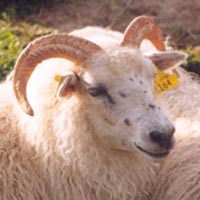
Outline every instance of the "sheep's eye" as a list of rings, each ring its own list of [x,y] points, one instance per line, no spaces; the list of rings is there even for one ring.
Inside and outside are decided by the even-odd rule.
[[[103,86],[100,86],[96,87],[92,87],[88,88],[88,91],[90,95],[94,97],[99,96],[106,96],[107,95],[107,91],[105,87]]]
[[[112,104],[115,104],[115,101],[112,97],[107,91],[106,87],[103,85],[97,85],[99,86],[91,87],[92,86],[88,87],[88,91],[91,96],[96,97],[103,97],[107,98],[108,102]]]

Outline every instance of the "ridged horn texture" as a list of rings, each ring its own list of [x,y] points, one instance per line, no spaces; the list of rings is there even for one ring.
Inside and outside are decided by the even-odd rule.
[[[121,44],[122,46],[126,46],[131,45],[136,47],[139,48],[141,43],[143,39],[147,39],[151,41],[152,43],[158,50],[163,51],[165,50],[165,46],[163,40],[162,34],[159,27],[156,24],[153,19],[147,16],[141,16],[136,18],[129,24],[124,33],[124,38]]]
[[[70,36],[66,34],[51,34],[53,35],[44,36],[35,40],[28,45],[21,53],[17,61],[15,66],[13,82],[14,92],[19,103],[22,109],[28,114],[32,116],[34,115],[33,110],[30,105],[27,98],[26,89],[28,81],[32,73],[38,64],[44,60],[50,58],[54,58],[58,57],[67,59],[84,67],[89,58],[94,54],[100,51],[103,51],[99,46],[87,40],[73,36]]]

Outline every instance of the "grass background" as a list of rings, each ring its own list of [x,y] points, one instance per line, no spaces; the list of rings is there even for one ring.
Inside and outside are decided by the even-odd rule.
[[[50,28],[46,25],[42,25],[39,21],[35,20],[35,16],[43,10],[48,13],[56,5],[65,5],[70,3],[73,4],[68,0],[32,0],[31,3],[27,0],[2,0],[0,3],[0,81],[4,80],[6,76],[13,68],[15,64],[17,58],[20,53],[25,46],[31,41],[39,36],[51,33],[55,31],[55,28]],[[182,66],[190,71],[200,74],[200,46],[195,47],[188,44],[183,50],[189,53],[188,63]],[[118,2],[113,0],[112,0],[112,6]],[[76,0],[75,4],[80,3]],[[71,15],[71,19],[75,16]]]
[[[0,1],[0,80],[4,80],[6,76],[13,68],[15,64],[16,60],[18,56],[22,50],[29,42],[38,37],[50,33],[54,31],[37,23],[33,24],[30,22],[26,21],[26,17],[37,12],[41,7],[46,7],[50,6],[53,1],[48,1],[42,0],[44,1],[32,0],[32,4],[28,4],[27,0],[23,0],[17,1],[12,0],[10,1]]]

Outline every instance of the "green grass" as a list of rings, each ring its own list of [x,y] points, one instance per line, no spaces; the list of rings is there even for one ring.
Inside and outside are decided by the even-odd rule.
[[[189,56],[187,60],[187,63],[183,65],[182,66],[182,67],[191,72],[197,73],[200,77],[200,46],[198,47],[193,47],[191,46],[187,48],[186,51],[187,52]]]
[[[52,30],[41,26],[37,24],[32,25],[26,22],[14,22],[10,20],[6,13],[3,13],[2,18],[4,19],[0,19],[0,81],[5,79],[6,75],[12,70],[15,64],[17,58],[19,54],[22,50],[29,42],[38,37],[49,33],[53,31]]]
[[[70,1],[68,0],[35,0],[31,1],[25,0],[15,0],[5,1],[7,0],[2,1],[0,0],[0,81],[4,80],[6,76],[13,68],[15,64],[17,58],[22,50],[29,42],[38,37],[49,33],[53,32],[53,30],[42,26],[38,24],[32,24],[29,22],[23,22],[24,17],[30,19],[30,15],[38,12],[42,8],[48,8],[53,6],[55,2],[61,2],[59,3]],[[194,72],[200,75],[200,47],[198,48],[189,47],[185,50],[189,55],[187,62],[187,64],[182,65],[186,70]],[[180,35],[184,30],[180,27],[175,27],[174,34]],[[115,3],[115,0],[112,1]]]

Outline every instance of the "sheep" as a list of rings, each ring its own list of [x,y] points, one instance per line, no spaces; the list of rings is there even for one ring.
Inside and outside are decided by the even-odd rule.
[[[200,103],[199,102],[200,96],[199,92],[200,84],[200,80],[195,74],[187,72],[176,64],[175,68],[179,78],[179,84],[172,89],[156,96],[156,100],[158,104],[172,120],[176,128],[175,139],[176,139],[176,143],[175,147],[162,165],[162,168],[158,170],[158,178],[154,193],[152,197],[153,200],[181,200],[200,199],[200,188],[198,182],[200,181],[199,176],[199,155],[198,153],[200,149],[199,142],[200,127],[199,122],[200,119],[199,114]],[[120,42],[123,37],[122,34],[109,31],[109,36],[107,36],[108,40],[104,45],[107,45],[112,47],[116,45],[120,45]],[[152,45],[144,41],[140,48],[144,55],[152,56],[154,52],[159,52]],[[86,28],[81,34],[86,38],[90,28]],[[113,33],[114,40],[110,41],[108,37]],[[96,33],[104,31],[102,29],[95,29]],[[76,36],[81,32],[75,32]],[[105,36],[108,35],[104,30]],[[183,53],[181,57],[185,57]],[[93,41],[97,43],[97,40]],[[168,66],[172,68],[172,65]]]
[[[161,109],[155,104],[154,95],[154,78],[156,71],[151,59],[162,57],[157,64],[160,69],[166,68],[166,62],[162,62],[165,51],[149,58],[144,56],[139,49],[140,44],[144,38],[150,39],[159,51],[164,49],[161,33],[152,19],[143,16],[136,19],[129,25],[119,46],[100,47],[97,42],[92,42],[92,34],[89,40],[70,34],[56,34],[44,36],[32,42],[22,51],[16,63],[12,78],[0,84],[0,200],[11,200],[18,199],[22,200],[45,199],[71,200],[82,199],[92,200],[97,199],[101,200],[106,199],[118,200],[133,199],[151,199],[158,166],[157,161],[161,160],[169,154],[174,142],[173,136],[174,126]],[[176,55],[172,53],[164,57],[166,61],[169,55]],[[59,74],[59,80],[55,79]]]
[[[187,72],[179,66],[174,66],[175,73],[178,74],[179,80],[179,84],[175,87],[168,91],[156,96],[156,101],[159,105],[174,123],[176,129],[175,136],[176,144],[170,154],[166,159],[159,170],[157,182],[155,186],[155,190],[152,199],[155,200],[196,200],[200,199],[200,188],[199,183],[200,179],[199,176],[200,170],[199,166],[200,162],[199,158],[200,144],[199,146],[200,126],[199,122],[200,118],[199,113],[200,105],[199,101],[200,97],[199,91],[200,87],[200,79],[196,74]],[[151,48],[149,48],[150,52],[151,54]]]
[[[175,69],[179,77],[179,83],[177,86],[170,90],[157,96],[156,100],[158,104],[170,118],[173,122],[175,126],[176,130],[175,137],[176,143],[175,147],[167,158],[162,165],[159,171],[154,193],[152,197],[153,200],[196,200],[200,199],[200,188],[199,183],[200,179],[199,176],[200,170],[199,166],[200,162],[199,158],[200,144],[199,146],[200,128],[200,117],[199,113],[200,105],[199,101],[200,97],[199,91],[200,87],[200,79],[196,74],[187,72],[179,66],[176,66]]]
[[[200,130],[199,121],[199,111],[200,105],[199,101],[200,97],[199,91],[200,85],[200,81],[197,75],[187,72],[178,65],[174,67],[179,76],[179,84],[172,89],[156,96],[156,100],[158,104],[172,120],[176,128],[175,139],[176,137],[176,145],[175,147],[165,161],[160,172],[158,174],[158,178],[153,197],[151,198],[154,200],[181,200],[200,199],[200,188],[198,184],[199,180],[199,155],[198,153],[200,149],[199,144],[199,128]],[[141,50],[143,54],[150,55],[158,51],[153,46],[147,43],[149,41],[144,41],[141,46]],[[109,41],[109,36],[105,45],[110,45],[110,46],[119,45],[122,37],[122,34],[114,32],[113,37],[115,40]],[[81,34],[86,38],[90,28],[85,28]],[[101,29],[95,29],[96,33],[104,31]],[[81,33],[75,31],[76,36]],[[108,35],[107,30],[103,33]],[[109,31],[109,35],[113,32]],[[97,40],[93,41],[97,43]]]
[[[158,175],[157,183],[156,185],[154,194],[152,198],[154,200],[181,200],[200,199],[199,175],[200,171],[199,164],[200,164],[199,155],[200,148],[199,143],[200,130],[199,117],[199,111],[200,105],[199,101],[200,95],[199,96],[200,81],[198,77],[193,74],[187,73],[179,67],[175,70],[178,70],[180,83],[177,87],[164,94],[159,97],[159,104],[169,115],[173,121],[176,128],[176,132],[175,136],[176,140],[176,144],[175,147],[168,158],[164,162]]]
[[[176,129],[175,137],[176,139],[176,145],[175,147],[162,165],[161,172],[158,168],[158,179],[151,199],[156,200],[181,200],[200,199],[199,184],[199,155],[198,153],[200,149],[199,144],[199,112],[200,105],[199,102],[200,97],[199,93],[200,83],[199,78],[194,74],[187,72],[179,66],[175,66],[176,72],[178,72],[179,78],[179,84],[172,89],[156,96],[156,100],[159,105],[170,117],[175,125]],[[150,45],[148,45],[146,40],[141,48],[142,54],[152,55],[152,52],[157,52],[157,50]],[[118,37],[115,41],[111,41],[110,44],[105,43],[111,46],[119,45],[122,35],[114,33]],[[87,38],[88,27],[82,34]],[[100,29],[95,31],[98,32],[103,30]],[[74,34],[80,34],[78,31]]]
[[[183,52],[175,51],[169,46],[160,41],[164,45],[159,49],[162,50],[166,49],[169,51],[160,51],[156,48],[155,44],[150,43],[145,37],[140,46],[140,50],[143,54],[151,59],[155,65],[159,65],[162,70],[166,70],[167,72],[172,73],[172,69],[176,69],[176,73],[178,73],[179,84],[170,90],[156,95],[156,101],[159,105],[174,123],[176,128],[176,139],[179,140],[183,135],[187,136],[187,134],[184,130],[182,121],[185,120],[185,125],[194,121],[194,123],[199,120],[199,112],[198,108],[200,108],[198,101],[200,98],[199,92],[198,91],[200,82],[198,78],[195,74],[187,72],[182,68],[180,66],[181,63],[186,60],[188,55]],[[104,49],[113,48],[119,47],[123,39],[123,34],[117,31],[107,30],[97,27],[87,27],[80,30],[75,30],[69,34],[87,39],[99,45]],[[191,105],[190,98],[195,99],[195,100]],[[131,30],[127,28],[126,32]],[[134,33],[130,33],[130,35],[134,35]]]
[[[187,73],[178,67],[178,71],[180,75],[180,83],[178,87],[172,90],[160,97],[160,106],[163,107],[164,106],[171,116],[176,128],[176,132],[175,136],[176,140],[176,144],[175,147],[169,156],[162,165],[160,172],[158,173],[158,177],[153,197],[151,198],[154,200],[181,200],[200,199],[199,174],[200,173],[199,169],[199,153],[200,149],[199,142],[200,131],[199,116],[199,110],[200,106],[199,101],[199,94],[200,82],[198,77],[193,74]],[[166,102],[162,101],[165,97]]]
[[[157,96],[156,101],[159,105],[174,123],[176,130],[175,135],[176,144],[170,154],[164,162],[159,170],[157,182],[155,186],[155,190],[152,199],[155,200],[191,200],[200,199],[199,174],[199,157],[200,145],[199,147],[200,126],[199,122],[200,118],[199,113],[200,105],[199,101],[200,97],[199,91],[200,87],[200,81],[198,76],[192,73],[187,72],[179,66],[176,66],[175,69],[179,77],[179,83],[177,86],[170,90]]]

